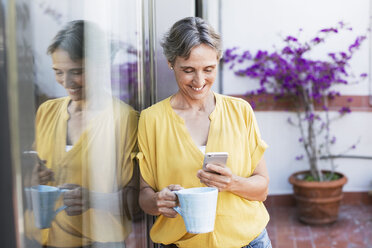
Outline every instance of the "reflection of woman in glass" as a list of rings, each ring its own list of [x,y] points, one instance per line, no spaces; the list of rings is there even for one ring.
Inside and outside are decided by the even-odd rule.
[[[99,85],[95,89],[90,82],[95,80],[95,75],[99,74],[101,65],[89,59],[99,57],[97,54],[85,54],[87,42],[96,42],[84,38],[88,28],[95,38],[101,39],[99,31],[93,24],[82,21],[74,21],[67,24],[55,37],[48,49],[48,53],[52,58],[53,68],[57,82],[65,88],[67,96],[45,102],[39,107],[36,118],[36,149],[40,158],[46,162],[38,167],[39,182],[68,189],[59,205],[65,204],[67,208],[56,216],[50,228],[42,231],[42,244],[53,247],[77,247],[94,245],[94,247],[124,247],[124,240],[131,230],[131,224],[124,212],[122,203],[127,199],[122,199],[123,188],[129,183],[133,172],[132,153],[136,145],[136,135],[138,114],[129,106],[105,93]],[[92,70],[93,76],[87,73],[87,64],[96,69]]]
[[[179,89],[176,94],[142,111],[139,123],[139,144],[140,152],[138,156],[140,163],[141,177],[140,204],[144,211],[158,217],[150,232],[153,242],[162,243],[170,247],[266,247],[272,247],[265,228],[270,217],[262,202],[267,198],[269,178],[263,155],[267,146],[261,138],[255,117],[250,105],[243,100],[214,93],[211,88],[216,76],[221,52],[220,36],[204,21],[196,17],[182,19],[175,23],[166,35],[163,43],[164,53],[167,58],[170,69],[174,72]],[[205,186],[215,187],[219,189],[215,227],[213,233],[193,234],[187,233],[182,218],[172,209],[177,203],[173,190],[178,190],[182,187],[187,188]],[[229,157],[226,165],[210,164],[206,167],[216,173],[211,173],[201,169],[205,152],[229,152]]]

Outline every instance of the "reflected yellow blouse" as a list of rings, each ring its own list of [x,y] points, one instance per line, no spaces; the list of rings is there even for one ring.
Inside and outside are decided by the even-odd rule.
[[[97,114],[89,121],[80,138],[70,151],[66,152],[67,123],[69,116],[67,109],[70,100],[69,96],[47,101],[39,107],[36,118],[36,149],[40,158],[47,161],[46,166],[54,171],[56,180],[49,185],[57,186],[66,183],[78,184],[92,191],[103,193],[117,192],[128,183],[133,174],[132,153],[136,145],[138,114],[131,107],[116,99],[108,98],[101,107]],[[131,231],[131,222],[124,216],[116,216],[105,210],[93,209],[92,208],[80,215],[74,216],[68,216],[65,211],[58,213],[50,228],[43,231],[43,244],[59,247],[72,247],[86,245],[96,242],[119,242],[124,240]],[[55,207],[62,205],[61,198]]]
[[[141,112],[138,133],[139,152],[138,157],[140,165],[141,174],[145,181],[157,192],[171,184],[179,184],[185,188],[206,186],[201,184],[196,175],[198,170],[201,169],[204,156],[195,144],[188,132],[183,119],[175,113],[170,104],[170,97]],[[214,232],[196,235],[187,233],[181,216],[179,215],[175,218],[167,218],[161,215],[157,219],[150,232],[151,239],[157,243],[169,244],[174,243],[181,247],[237,248],[248,244],[262,232],[269,220],[268,212],[262,202],[247,200],[228,192],[220,192],[218,197],[217,212]],[[210,116],[211,120],[206,152],[229,152],[227,164],[234,174],[244,177],[250,177],[262,157],[267,146],[261,138],[255,117],[252,108],[246,101],[236,98],[215,94],[216,106]]]

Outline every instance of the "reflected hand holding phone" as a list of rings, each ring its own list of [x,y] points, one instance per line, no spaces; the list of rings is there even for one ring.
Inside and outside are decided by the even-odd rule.
[[[37,185],[41,184],[42,185],[46,184],[50,181],[54,181],[54,172],[50,169],[46,167],[46,160],[42,160],[39,156],[37,152],[35,151],[29,150],[31,151],[24,151],[23,154],[28,157],[28,159],[32,160],[35,167],[33,169],[31,179],[31,185]]]
[[[30,176],[31,180],[27,187],[24,188],[25,191],[27,208],[32,209],[34,217],[35,226],[41,229],[45,228],[49,228],[53,219],[55,218],[56,214],[65,209],[66,207],[65,205],[55,210],[55,204],[60,195],[67,190],[52,186],[42,185],[54,180],[54,172],[50,169],[46,167],[46,160],[41,159],[36,151],[30,150],[23,152],[23,156],[27,163],[27,166],[32,166],[32,172]]]

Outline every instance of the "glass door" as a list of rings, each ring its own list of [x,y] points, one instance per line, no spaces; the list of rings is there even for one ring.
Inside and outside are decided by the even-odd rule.
[[[175,21],[187,16],[194,16],[201,1],[179,0],[112,0],[108,1],[92,0],[0,0],[0,49],[1,109],[3,117],[0,122],[1,146],[1,196],[8,205],[4,205],[4,218],[9,234],[2,243],[9,247],[120,247],[143,248],[160,246],[151,242],[148,234],[155,217],[144,214],[138,206],[139,170],[135,158],[137,149],[135,141],[139,111],[175,93],[177,85],[162,53],[159,41]]]
[[[7,197],[10,234],[14,237],[8,247],[43,247],[149,247],[153,245],[148,237],[148,225],[152,223],[152,218],[145,215],[138,206],[139,170],[135,160],[137,123],[140,110],[150,105],[154,100],[152,88],[154,68],[152,61],[151,36],[153,1],[119,0],[106,1],[42,0],[29,1],[21,0],[2,0],[1,5],[0,39],[1,71],[1,107],[4,114],[1,124],[2,130],[1,149],[3,185],[10,190],[1,192],[2,197]]]

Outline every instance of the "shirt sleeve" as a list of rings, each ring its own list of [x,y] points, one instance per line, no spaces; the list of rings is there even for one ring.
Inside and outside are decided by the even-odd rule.
[[[37,110],[35,118],[35,134],[34,149],[38,150],[38,140],[40,134],[41,136],[42,125],[45,124],[45,120],[43,120],[44,117],[49,105],[50,100],[46,102],[42,103]]]
[[[138,149],[137,146],[137,138],[138,118],[138,114],[135,110],[131,110],[128,112],[121,113],[128,115],[126,119],[126,125],[123,125],[121,130],[122,134],[121,141],[119,142],[120,146],[117,148],[121,149],[118,151],[121,156],[122,160],[121,162],[122,164],[121,182],[122,186],[126,185],[132,176],[134,163],[133,163],[135,155]]]
[[[154,135],[155,131],[155,128],[152,123],[146,115],[145,111],[142,111],[139,121],[138,134],[138,143],[139,151],[137,157],[139,163],[140,171],[142,177],[145,181],[150,186],[157,191],[157,185],[155,179],[156,178],[155,171],[155,165],[156,167],[155,160],[155,139]]]
[[[268,147],[264,140],[262,140],[258,126],[256,118],[254,114],[253,110],[250,105],[248,105],[247,112],[247,117],[246,119],[248,132],[249,142],[250,151],[251,163],[251,173],[253,173],[256,168],[258,164],[262,158],[265,151]]]

